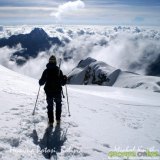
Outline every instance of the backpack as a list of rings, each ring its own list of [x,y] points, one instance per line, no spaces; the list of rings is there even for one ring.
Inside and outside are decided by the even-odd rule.
[[[60,91],[61,89],[61,82],[59,78],[59,72],[58,68],[54,68],[56,69],[46,69],[46,73],[45,71],[46,75],[45,73],[46,78],[45,91],[49,92],[56,91]]]

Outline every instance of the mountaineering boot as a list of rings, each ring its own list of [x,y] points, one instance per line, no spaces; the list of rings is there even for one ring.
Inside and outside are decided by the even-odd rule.
[[[61,120],[56,120],[58,125],[59,123],[60,125]]]
[[[48,126],[53,127],[53,122],[48,122]]]
[[[48,111],[48,116],[49,122],[48,123],[53,125],[54,122],[53,111]]]

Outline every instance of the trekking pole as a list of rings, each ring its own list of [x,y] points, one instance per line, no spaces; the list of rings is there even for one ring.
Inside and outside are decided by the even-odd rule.
[[[71,116],[69,106],[68,94],[67,89],[67,85],[65,85],[66,91],[67,100],[68,110],[68,116]],[[60,57],[59,68],[59,77],[60,75],[60,71],[61,63],[62,59]],[[62,90],[63,92],[63,87]]]
[[[39,88],[36,100],[34,109],[32,115],[34,116],[35,115],[35,111],[36,107],[39,94],[40,90],[41,85],[40,87],[39,85]]]
[[[71,116],[70,111],[69,104],[68,93],[67,89],[67,85],[65,85],[66,91],[67,102],[68,108],[68,116]]]

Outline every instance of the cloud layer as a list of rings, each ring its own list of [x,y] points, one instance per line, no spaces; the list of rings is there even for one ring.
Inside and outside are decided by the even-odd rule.
[[[0,49],[0,54],[1,56],[0,63],[5,66],[21,73],[37,78],[39,78],[48,61],[49,56],[53,54],[57,56],[57,59],[61,58],[68,59],[64,60],[61,67],[65,74],[69,72],[77,65],[79,61],[88,57],[92,57],[98,60],[103,61],[112,66],[118,68],[135,72],[142,74],[146,74],[147,67],[155,61],[160,54],[160,33],[159,29],[155,29],[132,27],[123,27],[91,26],[67,26],[63,27],[53,26],[43,26],[43,29],[51,36],[57,36],[62,42],[66,42],[64,46],[53,46],[47,51],[39,53],[38,57],[34,59],[31,58],[24,66],[20,67],[16,65],[17,64],[10,60],[10,56],[17,50],[23,49],[19,46],[21,45],[10,48],[5,47]],[[24,30],[22,27],[10,28],[3,27],[3,31],[0,35],[1,37],[5,36],[7,37],[12,34],[16,34],[20,32],[25,33],[31,30],[31,28],[23,26]]]

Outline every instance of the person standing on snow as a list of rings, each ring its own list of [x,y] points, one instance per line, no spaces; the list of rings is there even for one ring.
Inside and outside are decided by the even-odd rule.
[[[49,63],[45,66],[47,67],[43,72],[43,73],[39,81],[39,85],[41,86],[45,84],[44,88],[46,95],[46,100],[48,105],[47,106],[49,123],[51,126],[54,122],[54,116],[53,107],[54,101],[56,104],[56,111],[55,116],[56,114],[56,119],[57,123],[60,123],[61,118],[62,106],[61,102],[62,100],[62,86],[66,84],[67,78],[67,77],[63,75],[63,73],[60,69],[56,64],[57,64],[56,57],[52,55],[49,59]]]

